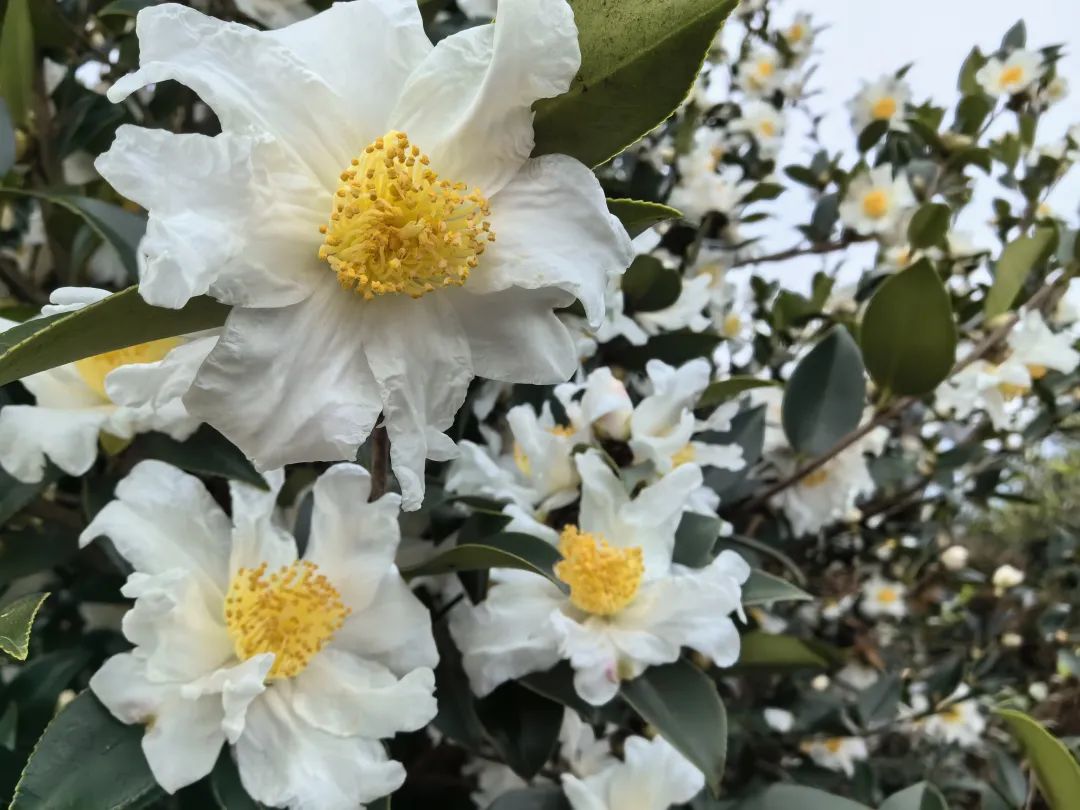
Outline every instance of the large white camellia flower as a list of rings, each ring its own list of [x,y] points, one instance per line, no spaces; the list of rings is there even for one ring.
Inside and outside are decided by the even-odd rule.
[[[23,378],[21,382],[35,398],[35,405],[8,405],[0,409],[0,466],[20,481],[31,483],[42,481],[47,459],[68,475],[78,476],[86,473],[97,459],[100,441],[124,442],[145,431],[161,431],[180,441],[189,437],[200,423],[188,413],[180,398],[188,389],[198,369],[218,338],[207,334],[158,340],[86,358]],[[52,293],[51,304],[43,308],[42,315],[52,315],[75,310],[109,296],[108,291],[91,288],[60,288]],[[16,325],[0,318],[0,332]]]
[[[985,92],[993,96],[1017,94],[1025,90],[1041,78],[1044,71],[1042,56],[1037,52],[1024,49],[1016,49],[1003,58],[993,57],[975,73],[975,79]]]
[[[857,94],[847,105],[851,114],[852,126],[857,134],[875,121],[886,121],[891,129],[906,129],[904,118],[907,105],[911,97],[911,89],[907,82],[890,74],[884,76],[873,82],[863,81],[862,86]]]
[[[566,92],[580,64],[576,25],[566,0],[503,0],[496,23],[472,27],[431,46],[414,0],[354,0],[277,31],[262,32],[214,19],[174,3],[144,9],[137,18],[141,67],[112,86],[108,97],[117,102],[143,86],[173,78],[193,89],[217,114],[223,133],[211,138],[123,126],[97,168],[118,190],[150,211],[140,292],[149,303],[173,308],[204,292],[234,307],[218,343],[184,400],[193,412],[223,432],[263,469],[300,461],[352,459],[382,414],[391,440],[393,465],[407,510],[417,508],[423,496],[425,458],[446,459],[456,451],[446,435],[473,376],[520,383],[550,384],[570,378],[578,362],[573,338],[553,311],[578,299],[594,327],[604,320],[606,280],[633,259],[628,235],[607,209],[601,187],[587,167],[564,155],[533,157],[532,103]]]
[[[310,17],[314,13],[311,7],[303,0],[236,0],[236,6],[244,14],[269,28],[280,28]]]
[[[369,504],[370,476],[360,467],[346,463],[331,468],[315,482],[310,536],[304,557],[298,560],[296,541],[275,517],[275,505],[284,474],[268,472],[269,491],[233,483],[231,521],[198,479],[160,462],[143,461],[117,486],[117,499],[105,506],[81,535],[81,544],[106,535],[134,569],[122,591],[136,602],[122,625],[135,650],[112,657],[90,681],[92,691],[121,722],[147,724],[142,746],[155,779],[170,793],[209,774],[225,741],[231,744],[246,792],[266,805],[325,810],[351,810],[396,790],[406,778],[403,765],[389,759],[380,739],[425,726],[436,713],[433,670],[437,656],[428,612],[402,580],[393,562],[399,541],[399,496],[390,493]]]
[[[739,635],[729,614],[741,608],[741,586],[751,571],[739,555],[726,551],[703,569],[691,569],[672,562],[675,533],[691,493],[702,483],[700,468],[684,464],[631,498],[624,484],[594,450],[575,456],[583,487],[578,525],[567,525],[561,533],[519,515],[507,529],[532,533],[557,545],[564,559],[554,569],[565,590],[533,572],[492,570],[493,587],[480,605],[461,605],[450,614],[451,630],[463,654],[463,664],[475,692],[483,696],[510,679],[548,669],[565,658],[572,665],[577,693],[590,704],[601,705],[615,697],[621,681],[637,677],[649,666],[676,661],[683,646],[697,650],[720,666],[733,665],[739,653]]]
[[[844,224],[862,235],[885,234],[893,230],[904,215],[914,207],[916,201],[907,179],[901,174],[894,178],[892,167],[885,164],[868,171],[860,172],[851,181],[844,199],[839,208],[839,215]]]

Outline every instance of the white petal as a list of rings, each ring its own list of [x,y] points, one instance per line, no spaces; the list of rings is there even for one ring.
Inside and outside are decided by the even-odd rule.
[[[329,734],[312,726],[295,714],[282,691],[272,688],[252,703],[248,713],[246,727],[235,748],[240,777],[246,791],[256,800],[271,806],[287,806],[295,810],[356,810],[359,805],[389,795],[404,782],[405,770],[399,763],[389,760],[382,745],[376,741],[357,737],[341,737]]]
[[[402,731],[414,731],[423,727],[435,716],[437,709],[434,693],[434,672],[430,669],[415,669],[400,679],[385,667],[341,650],[327,649],[317,654],[303,671],[290,683],[293,706],[299,716],[314,726],[337,736],[361,735],[371,739],[390,738]]]
[[[501,0],[497,23],[472,28],[443,39],[410,77],[390,120],[394,127],[405,132],[432,158],[432,168],[444,177],[479,187],[489,198],[505,186],[529,156],[534,146],[532,105],[537,99],[558,96],[567,90],[580,65],[577,30],[570,7],[564,0]]]
[[[395,567],[387,572],[366,609],[354,610],[344,625],[334,636],[331,644],[385,665],[397,674],[402,675],[418,667],[434,668],[439,659],[432,632],[430,612],[409,588]]]
[[[183,396],[189,388],[199,367],[216,343],[217,336],[208,336],[181,343],[159,361],[150,363],[133,363],[121,366],[110,372],[105,379],[105,386],[110,399],[117,404],[135,408],[146,406],[159,408]]]
[[[351,459],[374,425],[382,407],[375,384],[361,351],[359,321],[366,317],[362,299],[341,289],[330,272],[312,297],[295,306],[273,309],[233,309],[218,344],[205,361],[184,401],[190,412],[215,427],[264,469],[305,461],[333,461]]]
[[[97,457],[99,433],[115,409],[110,406],[76,410],[67,410],[21,405],[9,405],[0,410],[0,464],[16,479],[29,483],[41,481],[44,473],[46,457],[69,475],[80,476],[88,471]]]
[[[158,574],[177,569],[202,573],[208,583],[221,589],[227,584],[230,525],[229,519],[209,494],[200,480],[162,462],[149,460],[140,462],[116,488],[116,499],[107,504],[80,535],[80,544],[85,545],[99,536],[108,536],[118,551],[139,573]]]
[[[574,690],[587,702],[593,705],[604,705],[614,698],[619,689],[620,665],[618,653],[607,620],[588,616],[581,621],[563,612],[556,612],[550,619],[559,635],[561,657],[567,658],[574,671]],[[638,674],[636,670],[631,674]]]
[[[254,569],[264,562],[272,572],[297,561],[297,546],[294,537],[280,525],[277,519],[277,498],[284,481],[284,471],[274,470],[263,474],[270,489],[264,490],[239,482],[230,482],[233,526],[230,560],[230,581],[239,568]]]
[[[607,209],[605,196],[594,174],[581,163],[564,155],[549,155],[529,160],[491,202],[492,212],[490,221],[497,240],[489,246],[463,289],[470,293],[486,293],[514,286],[530,289],[556,287],[569,293],[582,302],[591,325],[598,328],[604,316],[607,277],[621,274],[633,259],[633,249],[624,227]]]
[[[625,761],[621,768],[621,778],[613,778],[610,783],[609,800],[613,808],[634,806],[635,802],[644,807],[665,808],[689,802],[705,785],[704,774],[660,736],[650,740],[635,736],[627,739],[624,745]]]
[[[247,711],[252,701],[266,690],[266,677],[274,663],[274,654],[262,652],[237,665],[221,668],[181,688],[181,695],[187,700],[195,700],[205,696],[220,697],[223,714],[222,727],[229,742],[234,743],[239,739],[244,730]]]
[[[97,698],[117,719],[126,724],[143,724],[155,717],[164,703],[178,696],[179,685],[151,682],[146,678],[145,662],[131,652],[111,656],[90,679],[89,686]]]
[[[561,777],[564,792],[572,810],[612,810],[602,797],[593,792],[590,785],[591,780],[584,781],[569,773],[564,773]]]

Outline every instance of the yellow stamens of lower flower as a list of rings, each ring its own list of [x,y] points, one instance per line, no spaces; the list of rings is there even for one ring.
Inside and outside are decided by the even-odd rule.
[[[518,469],[525,477],[531,477],[531,463],[527,455],[519,443],[515,442],[513,449],[513,459]]]
[[[875,219],[883,217],[888,212],[889,206],[889,202],[888,197],[885,191],[881,189],[873,189],[864,196],[862,202],[863,212],[868,216]]]
[[[776,126],[774,122],[770,120],[764,120],[759,123],[759,134],[764,137],[770,138],[776,135]]]
[[[1026,384],[1007,382],[998,383],[998,389],[1006,399],[1013,399],[1025,395],[1031,391],[1031,386]]]
[[[441,180],[430,167],[430,159],[401,132],[392,131],[367,146],[342,174],[328,223],[319,228],[326,238],[318,253],[337,274],[342,287],[359,292],[367,301],[377,295],[400,293],[416,298],[441,287],[463,285],[489,242],[496,238],[485,218],[491,214],[487,200],[477,188],[469,192],[465,184]]]
[[[828,471],[824,468],[820,468],[808,474],[801,479],[801,485],[805,487],[816,487],[822,485],[827,481],[829,476]]]
[[[962,721],[963,717],[958,707],[958,704],[954,704],[938,712],[938,716],[945,722],[950,723],[958,723]]]
[[[840,738],[828,738],[823,743],[824,746],[830,753],[835,754],[839,752],[843,746],[843,740]]]
[[[174,348],[180,344],[180,340],[173,338],[166,338],[119,349],[79,360],[75,362],[76,370],[87,385],[102,397],[108,398],[105,386],[105,379],[110,372],[124,365],[153,363],[161,360]]]
[[[688,443],[673,454],[671,458],[672,465],[676,467],[686,463],[693,462],[696,456],[696,452],[692,444]]]
[[[883,96],[876,100],[871,108],[871,115],[876,120],[889,120],[894,116],[897,110],[897,103],[895,99],[889,96]]]
[[[899,599],[899,595],[894,588],[884,587],[878,590],[877,599],[880,603],[887,604],[891,604],[897,602]]]
[[[268,575],[265,561],[255,570],[240,568],[230,583],[225,604],[225,620],[237,657],[244,661],[259,653],[274,653],[275,659],[268,677],[273,679],[294,677],[306,668],[310,660],[342,626],[350,611],[343,603],[339,593],[313,562],[297,561]]]
[[[742,322],[740,316],[733,312],[728,314],[723,318],[722,332],[725,337],[730,338],[735,338],[741,330],[742,326]]]
[[[1007,89],[1017,85],[1021,82],[1024,76],[1024,71],[1022,67],[1018,65],[1013,65],[1004,69],[1000,74],[999,83],[1002,87]]]
[[[617,614],[630,604],[636,596],[644,573],[643,553],[641,547],[617,548],[587,532],[582,532],[575,526],[567,525],[561,534],[559,549],[564,558],[554,568],[556,576],[570,587],[570,601],[578,609],[597,616],[611,616]]]
[[[1029,364],[1026,366],[1030,376],[1034,380],[1039,380],[1046,376],[1048,372],[1048,368],[1046,366],[1039,364]]]

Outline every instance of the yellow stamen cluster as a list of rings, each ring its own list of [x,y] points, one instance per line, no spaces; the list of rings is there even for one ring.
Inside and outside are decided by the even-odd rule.
[[[611,616],[617,614],[630,604],[636,596],[644,573],[643,553],[641,547],[617,548],[587,532],[582,532],[575,526],[567,525],[561,535],[559,549],[564,558],[554,568],[556,576],[570,587],[570,602],[579,609],[595,616]]]
[[[872,105],[871,112],[872,117],[876,120],[886,120],[891,119],[897,110],[897,103],[895,99],[889,96],[882,96]]]
[[[1024,71],[1022,67],[1018,65],[1013,65],[1004,69],[1001,73],[999,79],[1000,86],[1006,89],[1013,87],[1019,84],[1024,77]]]
[[[877,219],[882,217],[889,211],[889,202],[887,194],[883,189],[873,189],[864,196],[862,202],[862,207],[863,211],[867,216]]]
[[[119,367],[131,364],[145,364],[159,361],[181,342],[177,338],[166,338],[119,349],[79,360],[75,362],[76,370],[87,385],[102,397],[108,398],[105,387],[105,379],[109,373]]]
[[[899,595],[895,589],[888,587],[883,587],[878,592],[877,599],[880,603],[887,604],[891,604],[897,602],[899,598]]]
[[[800,482],[801,486],[813,488],[823,485],[829,479],[829,473],[823,466],[804,476]]]
[[[491,214],[488,202],[476,188],[469,192],[465,184],[441,180],[430,167],[430,159],[401,132],[394,131],[368,145],[341,175],[328,223],[319,228],[326,238],[318,253],[337,274],[342,287],[359,292],[367,301],[378,295],[397,293],[416,298],[441,287],[463,285],[489,242],[496,238],[485,218]]]
[[[225,621],[238,658],[246,660],[259,653],[274,653],[275,659],[268,677],[273,679],[294,677],[306,668],[311,658],[326,645],[336,631],[340,629],[350,612],[344,605],[338,592],[313,562],[297,561],[268,575],[266,562],[254,569],[240,568],[230,583],[225,604]]]
[[[672,455],[671,459],[673,466],[677,466],[694,461],[696,456],[696,451],[691,443],[687,443]]]

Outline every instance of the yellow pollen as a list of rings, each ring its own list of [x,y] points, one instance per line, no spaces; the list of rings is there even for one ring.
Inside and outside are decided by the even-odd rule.
[[[1039,364],[1028,364],[1027,369],[1030,375],[1033,380],[1039,380],[1046,376],[1048,372],[1048,368],[1046,366]]]
[[[531,477],[531,463],[527,455],[519,443],[515,442],[513,450],[513,457],[515,464],[521,473],[527,477]]]
[[[874,103],[871,109],[871,115],[876,120],[886,120],[891,119],[897,110],[897,103],[895,99],[889,96],[883,96]]]
[[[879,590],[877,598],[880,603],[890,604],[897,602],[899,598],[899,596],[895,589],[888,587],[884,587]]]
[[[268,679],[291,678],[303,671],[313,656],[326,645],[336,631],[341,628],[350,612],[344,605],[338,592],[312,562],[298,561],[268,575],[266,562],[254,569],[240,568],[230,583],[225,603],[225,622],[237,656],[244,661],[259,653],[273,653],[275,657]]]
[[[1012,399],[1029,393],[1031,389],[1030,385],[1017,383],[1006,382],[998,383],[998,389],[1006,399]]]
[[[166,338],[119,349],[79,360],[75,362],[75,368],[84,381],[90,388],[103,397],[108,398],[105,388],[105,377],[116,368],[131,364],[144,364],[160,361],[174,348],[180,344],[180,340],[173,338]]]
[[[1009,88],[1018,85],[1024,77],[1024,71],[1022,67],[1018,65],[1013,65],[1004,69],[1001,73],[999,79],[999,84],[1004,88]]]
[[[834,754],[838,753],[842,747],[844,741],[840,738],[828,738],[823,743],[824,747],[831,753]]]
[[[340,284],[370,300],[377,295],[400,293],[416,298],[441,287],[463,285],[487,246],[496,239],[486,218],[490,213],[488,202],[478,189],[469,190],[465,184],[441,180],[430,167],[430,160],[401,132],[393,131],[371,143],[342,173],[329,219],[319,230],[326,236],[318,254],[337,273]]]
[[[772,75],[775,70],[775,66],[771,60],[763,59],[756,62],[756,72],[761,78],[766,78]]]
[[[862,202],[863,211],[867,216],[877,219],[882,217],[889,211],[889,202],[888,197],[885,191],[881,189],[873,189],[864,196]]]
[[[799,42],[805,37],[805,29],[803,25],[799,23],[795,23],[789,27],[785,35],[785,39],[790,43],[794,44]]]
[[[941,719],[948,723],[959,723],[962,719],[962,715],[958,708],[958,704],[954,704],[939,712],[938,715]]]
[[[828,471],[824,468],[820,468],[808,474],[802,478],[800,484],[803,486],[812,488],[822,485],[827,481],[829,476]]]
[[[759,133],[766,137],[772,137],[776,135],[776,127],[774,122],[769,120],[764,120],[759,123]]]
[[[567,525],[561,535],[559,549],[564,558],[554,568],[556,576],[570,587],[570,602],[579,609],[595,616],[613,616],[629,605],[637,594],[644,572],[643,555],[641,547],[617,548],[589,533],[579,531],[578,527]]]
[[[738,314],[731,312],[726,315],[723,321],[722,330],[724,336],[728,338],[733,338],[737,336],[741,330],[742,324],[741,318]]]
[[[695,449],[691,443],[688,443],[678,450],[671,458],[673,466],[679,466],[683,464],[691,462],[695,459],[696,455]]]
[[[548,429],[551,434],[560,437],[568,438],[573,436],[575,432],[572,426],[556,425]]]

